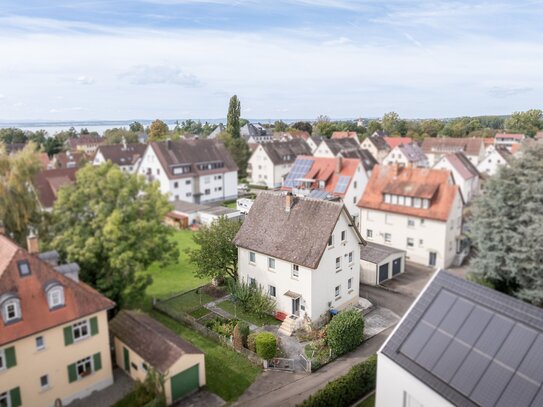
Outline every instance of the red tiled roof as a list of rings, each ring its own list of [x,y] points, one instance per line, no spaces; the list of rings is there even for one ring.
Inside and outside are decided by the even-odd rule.
[[[30,254],[4,235],[0,235],[0,295],[12,293],[20,300],[22,319],[16,322],[6,325],[0,320],[0,346],[33,334],[58,326],[94,313],[114,307],[115,303],[84,283],[74,281],[55,270],[52,266],[35,255]],[[64,287],[65,306],[53,310],[49,309],[44,287],[52,281],[56,281]],[[22,260],[28,261],[30,269],[30,275],[21,278],[17,263]]]
[[[517,140],[521,140],[525,138],[525,135],[523,134],[509,133],[497,133],[495,137],[496,139],[499,138],[509,138]]]
[[[77,168],[59,168],[61,169],[43,170],[36,174],[34,178],[34,185],[37,191],[38,198],[43,208],[51,208],[56,200],[60,188],[65,185],[70,185],[74,183],[76,179]]]
[[[491,145],[494,145],[495,143],[495,139],[493,138],[483,138],[483,140],[485,147],[487,147]]]
[[[523,144],[519,143],[516,143],[511,146],[511,153],[514,155],[518,153],[518,152],[521,148]]]
[[[351,138],[358,139],[358,136],[356,132],[352,131],[334,131],[332,134],[331,138],[334,139]]]
[[[397,146],[401,144],[408,144],[412,142],[412,138],[408,137],[395,137],[385,136],[384,139],[390,148],[393,149]]]
[[[359,207],[435,220],[446,222],[456,197],[459,192],[459,187],[449,182],[451,177],[450,172],[446,170],[442,170],[422,168],[404,168],[394,165],[385,166],[377,164],[374,168],[363,195],[358,203]],[[384,191],[393,194],[406,196],[413,195],[413,191],[418,191],[421,198],[432,198],[428,209],[410,207],[394,204],[388,204],[384,202]]]
[[[434,153],[442,154],[453,153],[458,151],[462,151],[467,155],[478,156],[480,153],[484,143],[484,140],[480,138],[461,138],[440,137],[436,138],[427,138],[423,140],[422,149],[425,154],[436,154]],[[492,138],[492,144],[495,142]]]
[[[444,158],[454,167],[463,178],[467,180],[480,175],[477,169],[472,163],[463,152],[458,152],[446,155]]]
[[[39,159],[41,163],[43,169],[47,169],[50,162],[50,161],[49,157],[47,153],[39,153]]]

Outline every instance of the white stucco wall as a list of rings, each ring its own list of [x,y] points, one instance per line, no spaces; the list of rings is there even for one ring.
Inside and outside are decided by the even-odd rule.
[[[494,150],[489,153],[477,167],[480,173],[490,175],[495,175],[500,167],[509,165],[501,156],[499,153]]]
[[[345,195],[343,199],[343,202],[351,216],[355,219],[355,223],[359,225],[359,208],[356,206],[361,197],[367,185],[369,178],[369,173],[368,175],[360,162],[349,185]]]
[[[407,157],[401,149],[397,145],[383,160],[383,165],[399,164],[400,165],[406,167],[410,165],[414,167],[428,168],[429,164],[428,160],[426,159],[410,162]]]
[[[328,147],[324,141],[322,142],[321,142],[317,148],[312,154],[316,157],[331,157],[331,158],[335,157],[331,150]]]
[[[250,183],[257,185],[265,185],[269,188],[275,188],[274,175],[274,166],[261,145],[259,145],[250,157],[249,162],[251,166],[251,174]]]
[[[400,253],[395,253],[390,255],[386,258],[380,262],[378,264],[363,260],[360,261],[360,282],[371,285],[379,285],[379,266],[389,263],[388,279],[393,278],[392,271],[392,262],[397,259],[401,257],[401,269],[400,273],[395,276],[402,274],[405,270],[405,256]]]
[[[471,202],[480,192],[480,180],[479,176],[475,176],[468,179],[463,178],[461,174],[457,171],[455,167],[451,165],[449,161],[444,157],[432,168],[439,169],[445,169],[451,171],[453,175],[453,179],[455,184],[459,186],[461,191],[464,198],[465,203]]]

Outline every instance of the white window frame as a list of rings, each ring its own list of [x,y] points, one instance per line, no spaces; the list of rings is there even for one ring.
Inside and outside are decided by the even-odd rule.
[[[276,265],[275,258],[269,257],[268,258],[268,269],[270,270],[274,270],[276,269]]]
[[[268,293],[270,297],[276,298],[276,287],[272,285],[268,285]],[[273,290],[273,294],[272,292]]]
[[[6,360],[5,353],[4,349],[0,349],[0,361],[2,362],[0,366],[0,372],[5,370],[7,369],[6,364]]]
[[[341,232],[341,242],[343,242],[341,243],[346,242],[346,240],[347,234],[345,230],[344,230],[342,231]]]
[[[49,388],[50,387],[49,383],[49,379],[48,374],[47,374],[40,376],[40,386],[41,390],[45,390]],[[44,378],[46,379],[46,383],[44,384],[42,383],[42,379]]]
[[[354,259],[353,252],[354,251],[352,251],[348,253],[348,260],[349,264],[352,264],[353,262],[353,257]]]
[[[335,264],[335,268],[336,272],[341,270],[341,256],[337,257],[336,256]]]
[[[56,307],[63,306],[65,302],[63,286],[55,286],[50,288],[47,292],[48,301],[49,309],[52,309]]]
[[[339,297],[341,294],[341,285],[339,285],[335,287],[335,298]]]
[[[390,204],[392,199],[391,200],[391,196],[390,194],[386,194],[385,193],[384,198],[385,203]]]
[[[40,351],[45,349],[45,341],[43,336],[37,336],[35,339],[36,348],[39,352]],[[41,345],[38,343],[41,338]]]
[[[3,304],[2,309],[3,316],[5,323],[10,323],[8,322],[19,320],[21,317],[20,301],[16,298],[13,298],[9,299]],[[12,311],[7,309],[13,307],[13,311],[14,315],[13,317],[9,317],[9,313]]]
[[[373,230],[371,229],[367,229],[366,233],[366,237],[371,239],[372,237],[373,239]]]
[[[388,243],[392,242],[391,241],[391,233],[385,233],[384,236],[384,241]]]
[[[330,248],[334,246],[334,236],[335,235],[331,234],[328,240],[328,248]]]
[[[405,205],[408,206],[412,206],[412,198],[410,197],[405,197]]]
[[[11,402],[9,392],[3,392],[5,393],[0,393],[0,401],[6,401],[6,405],[9,407],[11,407]]]
[[[422,204],[423,209],[428,209],[429,207],[429,200],[427,199],[423,199]]]
[[[249,263],[254,264],[256,263],[256,253],[251,251],[249,253]]]
[[[84,358],[76,362],[76,372],[78,379],[79,380],[80,380],[90,375],[95,372],[94,371],[93,359],[91,356]],[[82,376],[79,370],[79,368],[83,366],[83,367],[88,363],[90,366],[90,371],[89,373]]]
[[[299,278],[299,265],[295,264],[292,265],[291,276],[294,278]]]
[[[414,198],[413,201],[413,206],[416,208],[421,208],[422,206],[422,202],[421,198]]]
[[[81,321],[80,321],[72,325],[72,331],[73,341],[75,342],[83,340],[91,336],[89,319]],[[80,336],[76,338],[76,330],[81,332],[85,329],[86,330],[86,334],[79,334]]]
[[[416,223],[414,219],[410,218],[408,218],[407,222],[407,226],[411,228],[415,227],[415,223]]]
[[[407,249],[408,248],[414,248],[415,246],[415,239],[410,237],[407,237],[406,242]]]
[[[398,195],[392,195],[392,201],[391,203],[395,205],[398,205],[398,200],[399,202]]]
[[[351,289],[352,287],[352,280],[354,279],[350,278],[348,280],[348,289]]]

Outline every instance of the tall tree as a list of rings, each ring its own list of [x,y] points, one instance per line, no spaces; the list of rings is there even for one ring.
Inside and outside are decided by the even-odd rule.
[[[157,119],[151,123],[148,133],[149,137],[149,141],[163,141],[167,138],[169,131],[168,125],[164,122],[158,119]]]
[[[134,121],[129,125],[129,129],[130,131],[136,133],[145,131],[143,126],[140,122],[136,121]]]
[[[477,280],[485,282],[501,291],[518,297],[539,306],[543,306],[543,247],[541,243],[543,236],[543,182],[541,175],[543,171],[543,144],[534,143],[528,148],[524,148],[522,158],[513,161],[508,168],[503,167],[496,176],[490,177],[485,184],[485,193],[475,201],[471,225],[471,237],[476,248],[476,256],[470,264],[471,275]]]
[[[196,249],[187,249],[190,262],[196,265],[196,275],[200,277],[221,278],[230,277],[237,278],[237,263],[238,253],[237,248],[232,242],[234,238],[241,226],[241,222],[234,220],[229,220],[224,217],[220,217],[209,226],[204,226],[192,237],[197,245]]]
[[[124,128],[111,128],[113,129],[108,129],[104,132],[104,136],[106,140],[107,144],[119,144],[124,141],[127,143],[138,143],[138,138],[137,134]]]
[[[523,133],[529,136],[529,137],[533,137],[537,132],[539,130],[543,128],[543,111],[538,109],[532,109],[525,112],[516,112],[512,114],[510,118],[505,121],[505,126],[508,131],[515,132]]]
[[[50,247],[57,250],[68,260],[78,262],[81,268],[81,278],[120,305],[132,304],[141,299],[145,289],[153,280],[145,270],[154,262],[159,261],[164,264],[175,261],[178,257],[178,250],[169,238],[173,231],[163,224],[164,217],[171,208],[165,196],[161,194],[157,183],[147,183],[140,175],[123,173],[118,167],[110,163],[95,167],[88,165],[78,171],[75,184],[61,189],[53,209],[49,240]]]
[[[240,119],[241,109],[240,102],[236,94],[230,99],[227,117],[227,124],[226,131],[235,139],[240,137]]]
[[[2,151],[4,148],[0,142],[0,218],[5,228],[7,233],[20,243],[23,243],[30,227],[37,227],[40,222],[40,214],[36,198],[35,193],[32,187],[32,180],[35,175],[41,168],[41,164],[37,154],[35,144],[30,143],[21,151],[9,156]]]
[[[287,130],[288,126],[286,123],[281,120],[277,120],[279,121],[275,121],[274,126],[273,124],[274,131],[280,132],[284,132]]]
[[[227,132],[222,132],[218,137],[223,143],[238,167],[238,178],[245,178],[247,175],[247,167],[251,154],[251,152],[247,143],[243,138],[234,138]]]
[[[20,143],[25,143],[28,141],[28,137],[26,133],[22,130],[18,128],[4,128],[0,130],[0,142],[5,144]]]
[[[300,121],[291,125],[292,128],[302,131],[305,131],[309,133],[309,134],[313,134],[312,133],[313,128],[310,122],[304,121]]]

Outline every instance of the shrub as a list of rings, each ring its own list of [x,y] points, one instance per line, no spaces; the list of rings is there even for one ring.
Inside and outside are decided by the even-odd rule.
[[[256,336],[259,334],[257,333],[252,333],[248,335],[247,342],[247,348],[251,351],[256,353]]]
[[[361,344],[363,339],[364,321],[360,312],[354,309],[350,309],[341,312],[333,318],[328,326],[326,333],[326,339],[327,343],[335,354],[338,356],[342,355],[354,349]]]
[[[256,348],[256,352],[262,359],[267,360],[273,359],[275,357],[277,344],[276,337],[272,333],[266,332],[261,332],[257,334],[255,340]]]
[[[244,311],[252,313],[259,317],[263,317],[272,314],[275,310],[275,300],[266,294],[262,288],[262,286],[256,287],[250,285],[245,282],[230,281],[229,284],[229,288],[232,295],[233,299]]]
[[[224,319],[220,317],[217,317],[206,320],[204,323],[206,327],[217,333],[228,337],[232,335],[235,327],[238,321],[239,320],[233,319]]]
[[[352,405],[355,402],[366,395],[375,388],[376,379],[377,357],[374,355],[365,361],[354,366],[346,375],[328,383],[325,387],[297,406],[299,407],[339,407]]]
[[[244,282],[240,283],[234,280],[229,280],[229,289],[232,295],[234,301],[241,306],[244,310],[248,310],[250,302],[253,296],[254,288],[248,284]]]
[[[236,324],[236,325],[233,331],[233,342],[234,348],[240,350],[244,347],[247,347],[247,338],[249,334],[250,330],[248,325],[245,322],[241,321]]]

